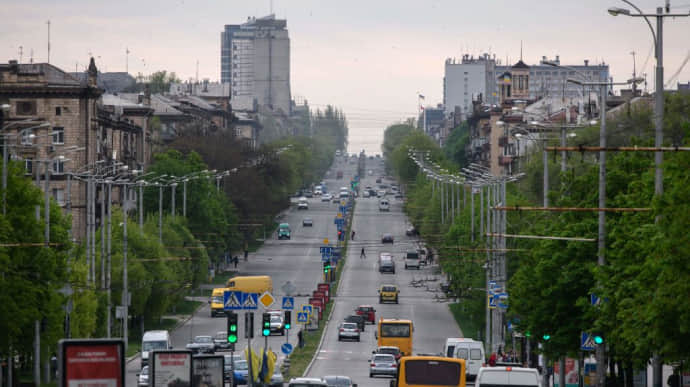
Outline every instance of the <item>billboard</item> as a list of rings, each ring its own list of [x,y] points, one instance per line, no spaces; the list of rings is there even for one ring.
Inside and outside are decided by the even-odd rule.
[[[191,351],[185,351],[175,350],[173,351],[156,351],[152,352],[151,368],[149,373],[150,382],[150,386],[155,387],[191,387],[192,375],[192,355]]]
[[[224,387],[224,356],[211,355],[213,356],[197,356],[193,357],[192,362],[193,373],[192,380],[192,387]]]
[[[59,341],[58,364],[58,385],[62,387],[88,387],[92,386],[111,387],[124,387],[125,362],[124,357],[124,342],[120,340],[94,339],[88,340],[67,339]]]

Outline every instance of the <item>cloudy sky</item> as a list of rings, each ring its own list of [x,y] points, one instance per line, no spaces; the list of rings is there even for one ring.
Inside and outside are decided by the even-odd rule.
[[[522,40],[525,61],[532,65],[542,57],[560,55],[562,64],[582,63],[583,59],[610,64],[612,74],[618,81],[630,77],[633,68],[632,51],[636,52],[638,72],[645,71],[651,83],[654,63],[651,33],[642,19],[607,15],[608,6],[625,6],[620,0],[479,0],[274,0],[274,11],[278,17],[287,19],[291,41],[292,91],[294,96],[302,96],[315,106],[331,103],[343,107],[353,126],[376,128],[415,113],[417,91],[425,95],[427,105],[442,101],[443,62],[446,58],[488,52],[514,63],[519,57]],[[134,74],[163,70],[174,71],[183,79],[195,77],[197,60],[199,64],[199,78],[220,79],[220,32],[225,24],[243,23],[249,17],[269,14],[270,0],[124,0],[117,1],[85,0],[2,0],[3,21],[0,25],[0,62],[19,58],[19,46],[23,47],[23,61],[27,63],[32,50],[35,62],[47,59],[47,21],[51,20],[51,63],[70,71],[85,68],[90,53],[96,58],[98,67],[106,71],[125,71],[126,51],[129,47],[129,71]],[[689,52],[690,18],[667,20],[664,28],[666,79],[675,73]],[[690,12],[690,0],[671,0],[672,9],[684,13]],[[653,11],[664,0],[634,0],[645,11]],[[690,80],[689,63],[677,79],[683,82]]]

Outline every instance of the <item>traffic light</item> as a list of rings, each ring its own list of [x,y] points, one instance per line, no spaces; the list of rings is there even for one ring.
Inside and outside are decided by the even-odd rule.
[[[288,330],[291,329],[291,312],[290,310],[286,310],[285,312],[284,310],[284,328]]]
[[[594,343],[598,345],[600,345],[604,343],[604,339],[603,335],[599,333],[596,333],[592,335]]]
[[[325,274],[328,274],[330,270],[330,262],[323,262],[323,270]]]
[[[343,240],[342,235],[343,234],[342,230],[338,230],[337,234],[338,236],[338,240]]]
[[[551,337],[550,334],[544,334],[543,336],[543,340],[546,341],[550,340]]]
[[[265,336],[270,336],[270,314],[268,313],[263,313],[262,318],[262,335]]]
[[[233,344],[238,341],[238,315],[233,312],[228,312],[227,317],[227,339],[229,343]]]
[[[253,338],[254,336],[254,313],[252,312],[248,312],[246,313],[245,314],[245,338]]]

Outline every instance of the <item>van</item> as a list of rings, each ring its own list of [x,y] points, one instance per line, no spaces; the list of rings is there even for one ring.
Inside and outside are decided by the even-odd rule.
[[[306,197],[303,197],[298,200],[298,204],[297,209],[300,210],[308,210],[308,201]]]
[[[148,365],[148,361],[150,357],[150,353],[157,350],[159,351],[172,349],[172,345],[170,335],[167,330],[156,330],[145,332],[142,338],[141,353],[141,367]]]
[[[466,374],[468,379],[474,379],[477,375],[479,370],[485,363],[485,354],[483,344],[483,342],[471,339],[472,338],[447,338],[444,350],[444,356],[449,357],[464,359],[466,363]]]
[[[279,225],[278,234],[278,238],[279,240],[286,239],[291,239],[291,232],[290,225],[287,223],[282,223]]]
[[[407,251],[405,257],[404,263],[405,265],[405,269],[411,268],[413,267],[417,269],[418,271],[420,268],[420,257],[418,252],[416,251]]]
[[[538,370],[533,368],[509,367],[480,367],[476,378],[475,387],[501,386],[540,387],[540,380]]]
[[[390,205],[387,199],[383,199],[379,201],[379,211],[389,211]]]
[[[239,276],[228,279],[226,286],[228,291],[238,291],[246,293],[255,293],[262,294],[267,291],[271,293],[273,292],[272,283],[272,278],[269,276]]]
[[[215,288],[212,290],[212,294],[209,302],[211,310],[210,314],[212,318],[218,315],[225,316],[224,305],[224,292],[228,290],[227,288]]]

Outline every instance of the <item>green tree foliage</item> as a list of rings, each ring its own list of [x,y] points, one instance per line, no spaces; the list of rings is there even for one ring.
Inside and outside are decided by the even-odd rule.
[[[62,333],[63,314],[61,308],[63,297],[58,291],[67,281],[67,260],[71,245],[68,235],[70,219],[64,216],[55,202],[50,202],[50,242],[55,244],[48,248],[39,245],[44,241],[44,219],[37,220],[35,216],[35,207],[44,205],[42,192],[24,177],[24,167],[18,163],[10,163],[8,167],[7,202],[7,214],[0,216],[0,258],[0,319],[0,353],[7,355],[10,348],[18,354],[28,354],[32,351],[34,320],[43,321],[44,333],[42,343],[46,346],[54,346]]]
[[[458,167],[462,168],[467,166],[469,162],[466,156],[466,147],[468,146],[470,137],[469,134],[469,127],[466,121],[463,121],[463,123],[452,129],[444,144],[443,149],[447,158],[454,162]]]

